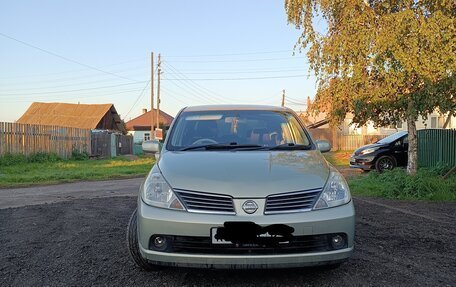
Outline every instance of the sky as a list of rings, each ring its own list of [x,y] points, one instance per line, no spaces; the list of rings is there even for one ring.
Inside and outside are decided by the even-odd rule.
[[[282,90],[285,90],[286,105],[296,110],[304,110],[307,96],[314,97],[316,89],[315,79],[310,72],[306,56],[293,48],[301,32],[287,23],[284,2],[276,0],[184,1],[169,0],[165,1],[60,1],[56,0],[26,1],[0,1],[0,121],[14,122],[23,114],[32,102],[113,103],[120,116],[127,121],[141,114],[143,108],[150,109],[150,53],[161,54],[161,109],[173,116],[184,106],[207,104],[254,104],[281,105]]]

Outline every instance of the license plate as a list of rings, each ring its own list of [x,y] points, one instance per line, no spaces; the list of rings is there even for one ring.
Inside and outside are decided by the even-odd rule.
[[[215,236],[217,233],[217,228],[211,228],[210,232],[211,234],[211,243],[214,244],[221,244],[219,245],[226,244],[233,244],[232,242],[224,240],[225,239],[216,239]],[[258,235],[258,238],[272,238],[272,236],[268,233],[264,233],[266,234],[262,234]],[[284,242],[280,242],[279,244],[287,244],[290,242],[288,241]]]
[[[232,244],[231,242],[221,239],[216,239],[215,236],[217,233],[217,228],[211,228],[210,232],[211,234],[211,240],[212,244]]]

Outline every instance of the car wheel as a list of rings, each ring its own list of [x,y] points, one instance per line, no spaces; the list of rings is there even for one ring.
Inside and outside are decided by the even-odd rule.
[[[396,168],[396,161],[393,157],[389,156],[382,156],[378,158],[375,164],[376,169],[378,172],[382,172],[386,170],[392,170],[395,166]]]
[[[136,208],[131,216],[127,228],[127,245],[131,256],[135,263],[141,268],[147,271],[157,270],[156,266],[150,263],[145,259],[144,259],[140,253],[139,248],[137,230],[137,210]]]

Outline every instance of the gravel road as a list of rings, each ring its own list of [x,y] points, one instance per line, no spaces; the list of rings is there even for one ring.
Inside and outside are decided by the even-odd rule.
[[[355,198],[357,215],[355,252],[353,258],[336,270],[324,270],[312,268],[302,269],[230,271],[169,268],[156,272],[144,272],[137,268],[131,260],[126,249],[125,234],[128,219],[135,207],[136,193],[141,179],[130,179],[117,181],[77,183],[44,187],[0,190],[0,286],[58,285],[173,286],[313,286],[317,285],[342,286],[456,286],[456,246],[453,240],[456,236],[456,203],[439,203],[396,201],[368,198]]]

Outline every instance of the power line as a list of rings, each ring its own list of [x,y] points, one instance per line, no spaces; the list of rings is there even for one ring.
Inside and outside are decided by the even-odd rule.
[[[47,73],[33,74],[16,76],[2,77],[0,77],[0,80],[5,79],[14,79],[35,77],[39,77],[57,75],[72,73],[79,72],[83,72],[89,70],[88,68],[85,69],[69,70],[57,72]],[[143,58],[134,58],[138,60],[130,60],[112,64],[106,65],[101,66],[100,68],[110,67],[115,66],[122,65],[128,63],[130,63],[142,61],[138,59],[145,59]]]
[[[132,85],[143,83],[147,82],[146,81],[142,81],[142,82],[129,83],[123,84],[114,85],[98,87],[90,88],[77,89],[69,90],[53,91],[43,92],[25,93],[28,95],[42,95],[51,94],[68,93],[82,91],[96,90],[108,88]],[[0,96],[19,96],[25,94],[23,93],[12,93],[8,94],[0,94]]]
[[[185,58],[204,57],[211,57],[228,56],[247,55],[266,54],[275,54],[280,53],[293,52],[293,50],[281,50],[277,51],[273,51],[255,52],[247,52],[235,53],[215,54],[206,54],[200,55],[202,54],[196,55],[184,55],[172,56],[174,55],[168,56],[167,54],[167,58]]]
[[[0,36],[2,36],[11,40],[15,41],[24,45],[30,47],[48,54],[72,63],[80,65],[90,69],[94,70],[107,74],[120,78],[131,81],[136,81],[129,78],[107,71],[97,68],[93,66],[89,65],[83,63],[69,58],[55,53],[45,49],[36,46],[31,44],[15,38],[0,32]]]
[[[290,72],[303,71],[303,69],[291,69],[289,70],[262,70],[244,71],[246,70],[240,71],[225,71],[217,72],[213,71],[199,72],[185,72],[185,74],[205,74],[203,75],[209,74],[213,75],[214,74],[242,74],[261,73],[265,73],[284,72]]]
[[[287,96],[287,98],[295,101],[300,102],[302,100],[306,100],[304,99],[300,99]]]
[[[214,98],[219,101],[224,102],[226,101],[226,98],[222,97],[218,98],[212,92],[208,94],[208,93],[197,86],[196,85],[196,84],[192,82],[187,80],[188,78],[184,75],[178,71],[169,64],[166,64],[166,65],[168,69],[167,71],[173,75],[180,77],[184,77],[182,78],[177,81],[181,83],[187,87],[187,91],[190,91],[195,95],[200,98],[204,98],[205,100],[214,102],[215,103],[219,103],[216,101],[214,101]],[[174,84],[176,83],[174,82],[170,82]]]
[[[298,105],[303,105],[304,106],[308,104],[304,103],[301,103],[293,101],[287,100],[286,102],[291,104]]]
[[[117,91],[119,90],[111,91],[105,91],[101,94],[95,94],[92,92],[81,93],[75,94],[71,94],[66,96],[57,96],[49,98],[50,97],[41,97],[37,96],[29,97],[22,97],[18,100],[9,100],[8,98],[0,99],[0,103],[16,103],[36,101],[45,101],[68,100],[72,100],[84,98],[93,98],[108,97],[106,96],[112,97],[112,95],[127,93],[132,92],[138,92],[142,89],[129,89],[125,90]]]
[[[78,79],[84,79],[88,78],[93,79],[105,79],[102,77],[110,77],[104,80],[108,80],[113,81],[113,80],[117,81],[117,79],[113,79],[110,75],[102,74],[99,73],[95,74],[91,74],[79,76],[63,77],[63,78],[38,79],[32,81],[28,80],[25,81],[21,80],[19,82],[12,80],[8,80],[7,84],[4,82],[0,84],[3,87],[7,87],[11,86],[14,87],[20,85],[20,86],[29,85],[49,83],[61,83],[74,82],[79,85]],[[141,72],[141,73],[137,75],[143,76],[145,74]],[[137,69],[132,69],[134,70],[124,70],[127,71],[132,71]],[[143,69],[142,67],[141,70]],[[0,82],[2,81],[1,79]]]
[[[166,63],[165,62],[166,66],[179,75],[180,75],[194,87],[196,87],[196,89],[204,93],[210,97],[212,98],[213,97],[217,98],[221,101],[225,101],[226,99],[227,98],[223,96],[218,94],[219,93],[214,92],[195,82],[191,80],[184,74],[178,70],[173,66],[170,64]]]
[[[178,95],[175,95],[175,93],[167,88],[161,87],[162,91],[164,91],[167,98],[168,96],[170,97],[176,101],[181,103],[185,105],[186,107],[188,104],[188,103],[183,101],[176,96]]]
[[[283,90],[281,90],[276,92],[275,91],[274,96],[269,97],[260,99],[257,101],[261,102],[273,100],[277,100],[277,96],[282,94]]]
[[[97,80],[98,81],[85,82],[79,83],[75,83],[63,85],[53,86],[38,87],[32,88],[25,88],[10,90],[0,90],[3,92],[18,92],[22,91],[39,90],[46,90],[59,88],[77,86],[86,85],[99,84],[102,82],[106,82],[106,80],[103,81]],[[107,80],[107,81],[111,82],[113,80]]]
[[[234,63],[235,62],[245,62],[272,61],[288,60],[295,59],[305,59],[308,57],[288,57],[284,58],[271,58],[255,59],[235,60],[198,60],[200,61],[194,60],[181,60],[177,61],[173,60],[167,62],[187,63],[215,63],[230,62]]]
[[[262,103],[271,103],[272,101],[276,102],[278,97],[278,95],[280,95],[282,94],[282,90],[275,92],[273,96],[271,96],[264,98],[256,99],[246,100],[242,100],[238,102],[247,103],[257,103],[255,104]]]
[[[189,78],[186,80],[197,81],[226,81],[247,80],[259,80],[268,79],[287,78],[291,78],[306,77],[310,76],[307,74],[298,74],[298,75],[278,76],[273,76],[267,77],[269,76],[261,77],[251,77],[231,78],[199,78],[189,79]],[[172,81],[176,80],[178,81],[183,79],[177,78],[169,78],[165,80]]]
[[[237,73],[239,70],[239,68],[231,69],[215,69],[197,68],[194,68],[190,69],[183,69],[185,70],[180,69],[180,71],[184,73],[189,74],[189,72],[217,72],[230,72]],[[283,66],[279,67],[275,67],[274,69],[269,69],[265,70],[261,67],[251,68],[245,68],[247,69],[242,68],[242,71],[257,72],[268,71],[272,71],[275,69],[291,69],[302,70],[304,66]]]
[[[218,103],[212,99],[205,96],[198,92],[194,92],[196,91],[192,88],[187,85],[189,84],[187,84],[181,80],[177,80],[179,81],[169,81],[169,83],[171,83],[177,87],[191,94],[195,97],[206,102],[207,102]],[[179,83],[180,83],[187,86],[187,88],[185,88],[178,84]],[[162,77],[162,79],[163,81],[168,80],[164,77]]]
[[[124,118],[128,118],[127,117],[135,106],[136,106],[137,102],[141,99],[144,94],[144,92],[151,82],[152,81],[148,81],[144,87],[141,92],[138,96],[133,104],[129,110],[124,117]]]

